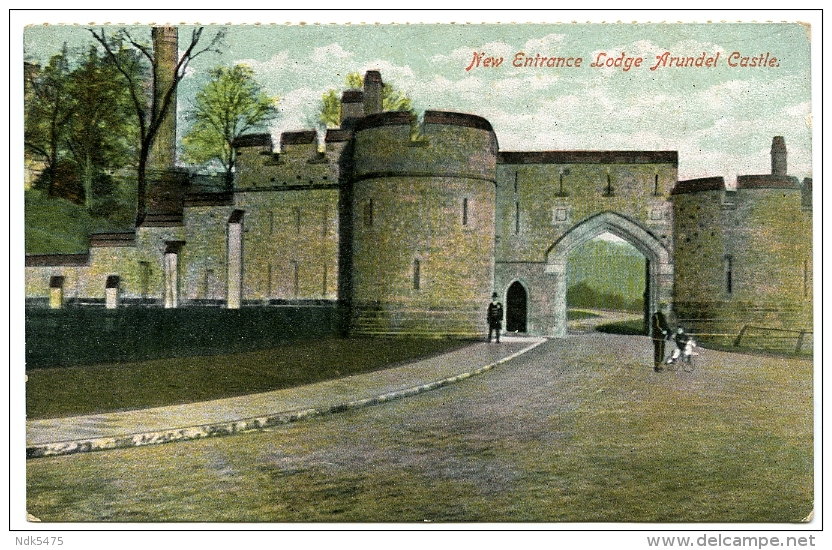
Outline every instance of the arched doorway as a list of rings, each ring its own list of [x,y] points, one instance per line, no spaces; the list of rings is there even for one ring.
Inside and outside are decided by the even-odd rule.
[[[566,275],[566,261],[570,252],[604,233],[609,233],[627,242],[637,249],[646,260],[645,309],[645,316],[650,312],[655,311],[660,302],[672,303],[673,265],[669,251],[659,238],[639,223],[615,212],[603,212],[585,220],[570,229],[550,247],[547,253],[545,272],[553,277],[552,281],[554,293],[552,306],[553,324],[550,334],[556,337],[566,337],[567,318],[566,297],[567,284]]]
[[[527,332],[527,293],[524,287],[519,281],[515,281],[508,288],[506,299],[506,332]]]

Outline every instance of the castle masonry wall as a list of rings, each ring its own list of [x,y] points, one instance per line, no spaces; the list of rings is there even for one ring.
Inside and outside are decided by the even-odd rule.
[[[354,170],[353,179],[357,180],[388,175],[411,176],[442,176],[476,178],[491,182],[495,179],[497,140],[488,122],[478,116],[453,113],[440,113],[427,111],[419,139],[411,139],[410,114],[405,112],[389,112],[366,117],[357,125],[355,133]],[[449,122],[435,123],[429,121],[443,118]]]
[[[481,334],[484,328],[483,304],[487,304],[493,287],[493,211],[494,191],[491,183],[471,179],[410,177],[366,180],[356,184],[353,220],[355,235],[353,242],[353,300],[357,309],[359,331],[430,333],[465,335]],[[370,326],[361,326],[375,311],[381,311],[379,318],[369,319]],[[466,224],[463,223],[465,204],[468,208]]]
[[[317,137],[310,138],[309,132],[298,132],[290,135],[303,137],[304,142],[299,142],[293,137],[287,140],[283,138],[281,151],[277,153],[272,151],[270,143],[266,145],[262,144],[248,147],[237,147],[237,175],[234,187],[239,190],[264,189],[276,189],[300,186],[332,186],[338,184],[339,160],[338,152],[334,146],[329,154],[318,150]]]
[[[233,205],[190,207],[185,209],[185,243],[181,252],[181,276],[182,296],[185,302],[191,301],[219,305],[225,303],[227,291],[227,222],[234,209]]]
[[[107,278],[113,275],[120,277],[117,292],[120,301],[151,303],[160,303],[164,296],[165,284],[163,264],[166,242],[183,240],[184,227],[141,227],[136,230],[135,244],[127,246],[91,246],[87,262],[82,265],[71,265],[75,262],[58,261],[53,265],[27,267],[27,297],[48,297],[48,283],[52,276],[64,276],[64,302],[68,304],[76,303],[105,304]]]
[[[668,249],[672,251],[672,227],[673,211],[668,196],[676,181],[677,169],[675,163],[630,163],[612,164],[590,163],[572,163],[508,164],[502,161],[497,168],[497,197],[496,258],[498,262],[544,262],[547,251],[571,228],[599,212],[616,212],[644,226]]]
[[[496,140],[489,126],[481,125],[479,117],[447,116],[439,121],[426,114],[420,141],[412,141],[408,113],[386,113],[365,119],[356,127],[352,192],[352,244],[353,328],[360,333],[401,333],[470,336],[482,334],[485,329],[485,317],[482,309],[488,302],[493,288],[494,220]]]
[[[734,264],[737,279],[731,296],[737,301],[766,302],[784,305],[799,305],[799,312],[775,316],[784,324],[798,323],[804,326],[811,326],[812,283],[812,216],[801,207],[801,190],[793,189],[748,190],[738,189],[736,200],[736,221],[743,221],[732,225]]]
[[[515,279],[525,286],[528,294],[527,329],[532,334],[563,336],[566,330],[566,291],[570,283],[566,278],[565,265],[551,265],[550,255],[564,253],[557,246],[569,235],[579,235],[578,241],[594,237],[595,218],[603,213],[613,220],[623,218],[621,223],[599,224],[628,241],[648,257],[655,254],[656,246],[665,250],[661,257],[673,259],[673,212],[669,194],[676,182],[677,166],[674,152],[579,152],[501,153],[497,171],[496,229],[495,236],[496,291],[502,296]],[[672,262],[662,266],[656,261],[651,270],[652,302],[669,299],[672,286]],[[639,236],[621,230],[625,225],[639,227]]]
[[[808,330],[812,328],[812,228],[811,211],[805,208],[801,189],[791,177],[762,175],[738,177],[737,191],[698,191],[674,194],[676,249],[675,309],[681,324],[707,338],[728,343],[747,325],[792,331]]]
[[[337,299],[339,228],[338,205],[339,193],[336,187],[324,188],[290,189],[273,192],[240,192],[236,193],[235,208],[245,211],[243,223],[243,301],[275,300]]]

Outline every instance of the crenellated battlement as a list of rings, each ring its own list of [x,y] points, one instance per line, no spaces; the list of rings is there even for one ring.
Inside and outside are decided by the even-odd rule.
[[[412,115],[406,112],[387,112],[367,116],[356,124],[354,132],[354,169],[352,179],[357,180],[391,176],[442,177],[450,176],[470,178],[494,182],[496,178],[498,143],[490,123],[482,117],[467,114],[435,111],[427,111],[418,132],[414,131]]]
[[[282,133],[280,137],[280,151],[274,151],[271,136],[267,134],[258,134],[243,136],[234,143],[237,150],[237,176],[235,182],[235,191],[269,190],[305,187],[326,187],[337,185],[339,178],[338,171],[339,152],[337,147],[329,147],[323,151],[319,150],[317,130],[303,130]]]

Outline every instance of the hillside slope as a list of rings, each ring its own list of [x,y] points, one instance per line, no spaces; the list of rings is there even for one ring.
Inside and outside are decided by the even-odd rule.
[[[105,218],[92,217],[85,208],[60,198],[47,198],[42,192],[30,189],[25,191],[24,204],[25,226],[25,254],[65,254],[82,253],[88,250],[90,234],[97,231],[111,231],[125,228]]]

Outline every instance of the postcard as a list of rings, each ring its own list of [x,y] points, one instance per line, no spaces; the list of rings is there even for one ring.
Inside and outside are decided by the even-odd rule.
[[[797,18],[785,22],[384,24],[133,24],[27,25],[23,31],[23,198],[25,205],[25,497],[11,504],[33,531],[58,525],[245,523],[279,529],[300,526],[527,526],[531,529],[712,524],[808,529],[816,527],[815,339],[812,49],[821,31]],[[736,545],[731,533],[714,543],[694,530],[664,545]],[[801,545],[799,533],[765,534],[766,545]]]

